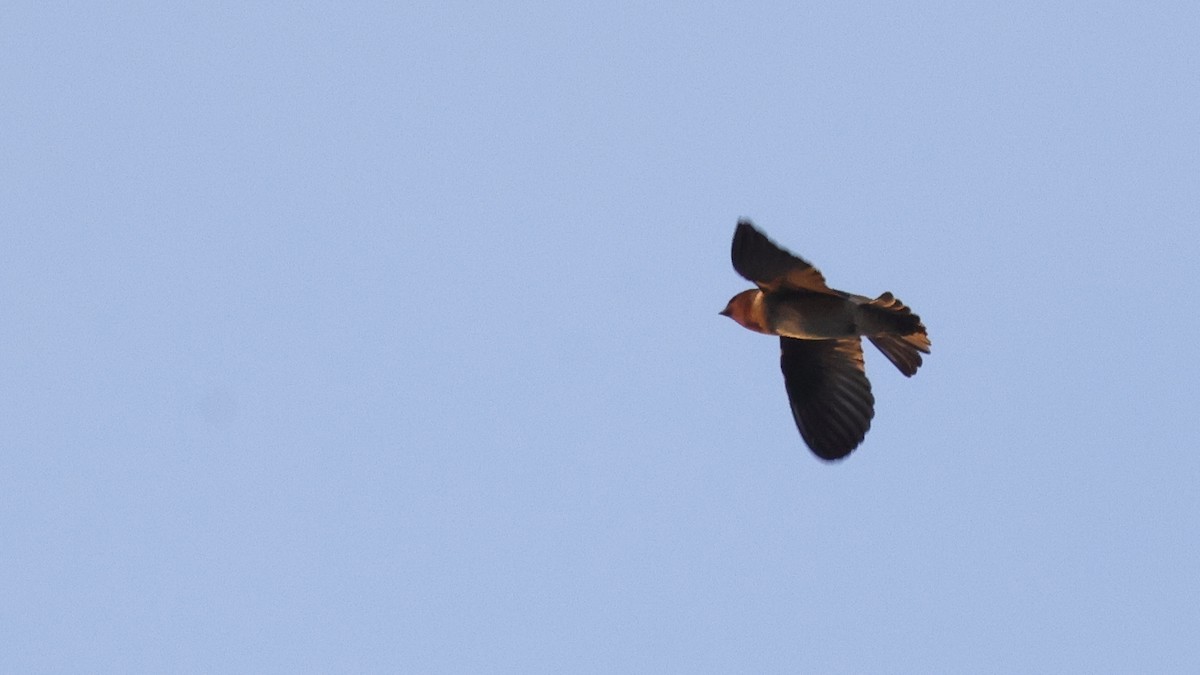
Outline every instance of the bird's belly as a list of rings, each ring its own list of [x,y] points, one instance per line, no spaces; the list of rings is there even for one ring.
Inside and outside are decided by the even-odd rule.
[[[855,318],[853,304],[841,298],[830,296],[814,296],[792,298],[772,304],[768,310],[774,332],[780,335],[801,339],[830,339],[851,337],[858,334]]]

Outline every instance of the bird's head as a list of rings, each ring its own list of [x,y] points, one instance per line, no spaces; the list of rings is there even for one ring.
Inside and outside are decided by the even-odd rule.
[[[762,299],[762,291],[758,289],[749,289],[732,297],[720,314],[726,316],[748,329],[763,333],[770,333],[764,328],[765,320]]]

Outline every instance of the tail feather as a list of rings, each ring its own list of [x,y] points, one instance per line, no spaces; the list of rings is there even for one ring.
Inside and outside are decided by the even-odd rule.
[[[890,293],[885,293],[870,302],[865,306],[879,309],[874,314],[886,328],[876,334],[868,335],[868,339],[906,376],[911,377],[923,363],[921,353],[930,353],[931,343],[927,335],[926,329],[919,317]]]
[[[910,377],[915,374],[923,362],[920,351],[903,338],[890,335],[880,335],[867,338],[906,376]]]

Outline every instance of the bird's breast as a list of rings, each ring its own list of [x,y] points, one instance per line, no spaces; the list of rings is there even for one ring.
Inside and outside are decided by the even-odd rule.
[[[776,334],[801,339],[830,339],[843,338],[859,335],[855,315],[855,304],[846,299],[831,295],[812,293],[796,293],[767,298],[765,310],[771,327]]]

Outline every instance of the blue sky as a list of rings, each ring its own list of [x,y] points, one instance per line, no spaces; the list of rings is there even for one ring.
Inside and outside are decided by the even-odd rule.
[[[0,670],[8,672],[1196,672],[1200,667],[1200,450],[1195,266],[1200,256],[1200,12],[1192,3],[756,3],[428,3],[264,3],[15,3],[0,9],[0,539]],[[924,368],[910,381],[868,349],[878,413],[864,445],[846,461],[828,466],[808,454],[789,416],[775,342],[716,315],[745,284],[729,267],[729,238],[740,215],[821,267],[832,286],[868,295],[890,290],[922,314],[934,345]]]

